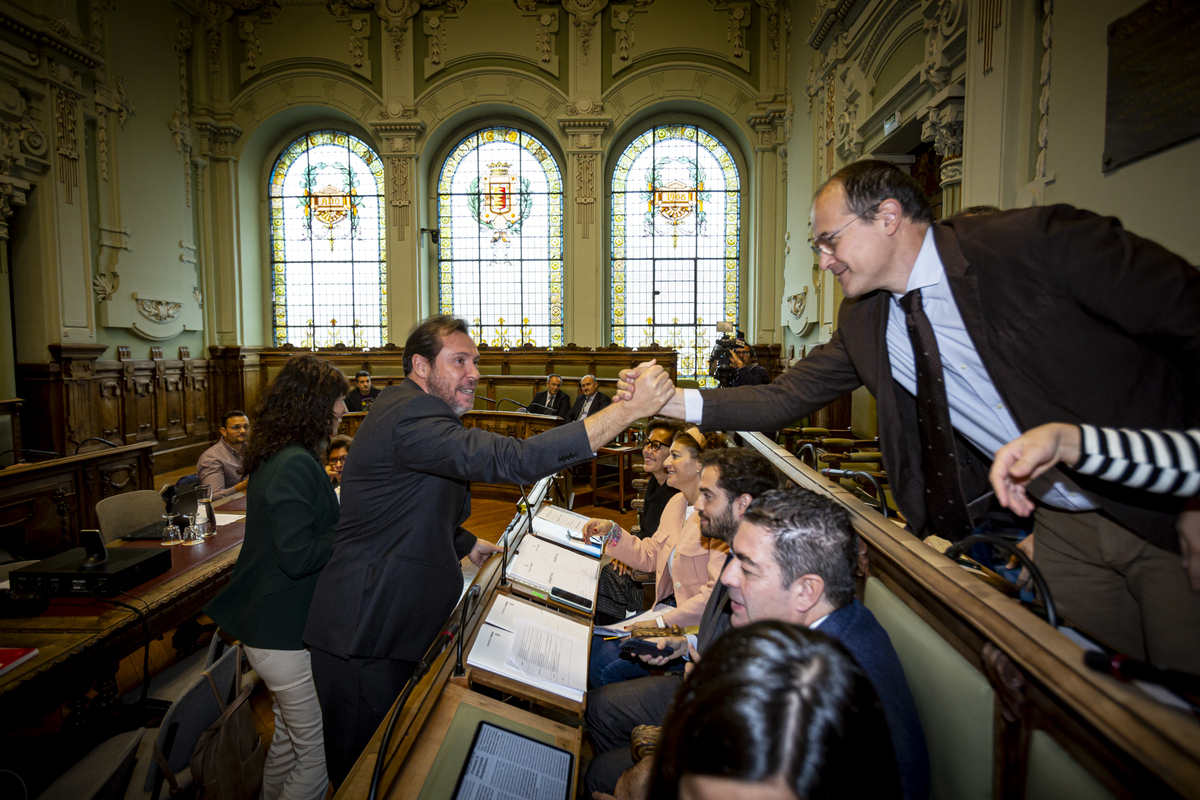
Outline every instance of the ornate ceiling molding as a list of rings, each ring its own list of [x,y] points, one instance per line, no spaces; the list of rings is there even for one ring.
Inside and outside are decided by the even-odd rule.
[[[810,21],[810,33],[806,43],[814,49],[819,49],[835,25],[845,19],[859,0],[818,0],[815,16]]]
[[[99,44],[82,36],[75,23],[46,19],[46,30],[39,30],[30,22],[23,22],[7,14],[0,13],[0,27],[15,33],[34,44],[57,51],[81,65],[90,69],[101,68],[105,62],[98,50]]]

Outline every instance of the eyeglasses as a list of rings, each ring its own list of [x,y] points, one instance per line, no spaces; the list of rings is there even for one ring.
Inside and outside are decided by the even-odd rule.
[[[815,255],[819,256],[823,253],[829,255],[835,255],[836,244],[833,240],[843,232],[848,227],[866,215],[873,212],[879,207],[880,203],[876,203],[854,218],[833,233],[810,241],[810,247]]]
[[[644,447],[649,448],[653,452],[657,453],[667,446],[667,444],[656,440],[646,440],[644,443]]]
[[[346,456],[343,456],[337,457],[333,457],[329,459],[329,464],[344,464],[346,460]]]

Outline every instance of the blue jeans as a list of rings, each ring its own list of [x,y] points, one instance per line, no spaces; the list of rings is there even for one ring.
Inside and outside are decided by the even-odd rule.
[[[639,661],[628,661],[620,658],[618,654],[624,639],[613,639],[605,642],[605,636],[593,635],[589,666],[588,685],[590,689],[621,681],[647,676],[650,670]],[[686,664],[682,659],[677,659],[664,671],[669,672],[681,672]]]

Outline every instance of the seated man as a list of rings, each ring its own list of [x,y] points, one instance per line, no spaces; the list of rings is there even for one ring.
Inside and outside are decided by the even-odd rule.
[[[223,415],[220,429],[221,439],[203,453],[197,462],[197,474],[201,484],[212,487],[212,499],[217,500],[237,492],[245,492],[249,479],[239,479],[242,465],[242,452],[249,436],[250,423],[242,410],[230,410]]]
[[[340,488],[340,482],[349,449],[353,440],[351,436],[337,435],[330,439],[326,452],[326,460],[325,469],[334,486]]]
[[[866,672],[881,701],[891,734],[905,800],[928,797],[930,779],[926,746],[918,715],[900,661],[885,632],[867,608],[856,599],[854,573],[857,557],[857,538],[847,513],[836,503],[803,488],[768,491],[750,503],[732,545],[733,558],[720,579],[728,592],[729,624],[737,628],[758,620],[774,619],[817,629],[842,644]],[[661,724],[674,692],[644,691],[638,697],[614,695],[623,688],[629,690],[649,677],[590,692],[586,717],[598,754],[586,775],[588,790],[613,791],[620,757],[629,763],[629,734],[637,724]],[[707,608],[697,645],[689,649],[694,661],[713,637]],[[663,648],[671,654],[682,652],[684,643],[667,639]],[[665,677],[657,679],[664,688],[677,687],[679,678]],[[649,763],[642,763],[635,769],[648,775]]]
[[[767,370],[758,363],[754,347],[741,339],[737,339],[731,355],[731,363],[738,369],[732,384],[735,387],[743,386],[762,385],[770,383],[770,378]]]
[[[366,371],[358,371],[355,377],[356,389],[352,389],[346,396],[345,400],[348,412],[360,412],[369,411],[371,405],[381,392],[380,388],[372,388],[370,372]]]
[[[529,408],[530,412],[549,414],[566,419],[569,413],[571,401],[568,395],[560,390],[562,382],[562,377],[556,374],[550,374],[547,381],[547,389],[536,394]]]
[[[580,382],[580,393],[574,405],[569,412],[568,417],[570,421],[578,421],[605,408],[611,404],[611,399],[606,395],[598,391],[598,383],[593,375],[585,375]]]
[[[683,676],[675,671],[667,675],[639,677],[606,685],[589,692],[585,719],[595,745],[596,754],[586,775],[587,791],[599,790],[610,792],[623,771],[632,765],[629,746],[632,729],[641,724],[659,725]],[[768,460],[754,451],[744,448],[713,448],[700,454],[700,483],[694,511],[699,519],[701,535],[732,545],[743,515],[753,499],[779,485],[776,473]],[[711,592],[699,623],[697,646],[701,651],[730,626],[729,592],[722,582],[718,582]],[[661,639],[664,656],[645,660],[651,667],[664,668],[687,652],[687,639]],[[726,571],[734,557],[728,553],[721,568]]]

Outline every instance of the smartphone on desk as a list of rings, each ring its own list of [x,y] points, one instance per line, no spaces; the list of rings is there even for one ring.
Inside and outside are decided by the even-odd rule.
[[[593,608],[593,602],[589,599],[556,587],[552,587],[550,594],[552,598],[561,602],[581,609],[590,612]]]

